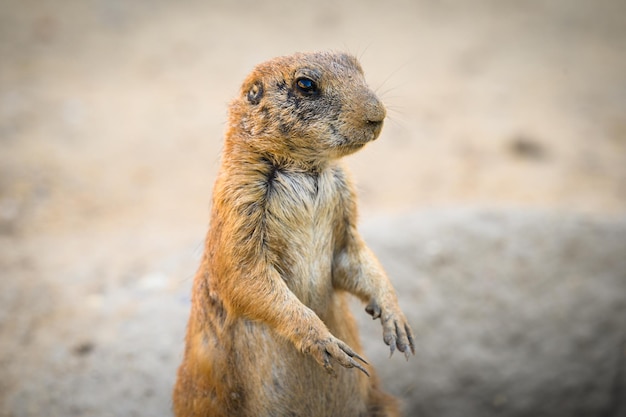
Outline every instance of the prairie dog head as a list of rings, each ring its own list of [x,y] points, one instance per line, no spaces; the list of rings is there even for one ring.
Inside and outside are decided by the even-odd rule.
[[[273,59],[257,66],[243,83],[239,97],[234,100],[230,108],[231,128],[238,132],[237,136],[258,151],[297,161],[310,162],[320,162],[341,157],[354,152],[369,142],[377,138],[381,130],[386,113],[385,107],[366,84],[362,68],[356,58],[345,53],[320,52],[316,53],[301,53]]]

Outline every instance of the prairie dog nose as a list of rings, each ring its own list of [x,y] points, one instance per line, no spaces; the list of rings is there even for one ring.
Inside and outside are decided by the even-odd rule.
[[[381,124],[386,116],[386,110],[384,106],[380,100],[376,97],[374,95],[370,95],[366,100],[365,105],[365,118],[368,124]]]

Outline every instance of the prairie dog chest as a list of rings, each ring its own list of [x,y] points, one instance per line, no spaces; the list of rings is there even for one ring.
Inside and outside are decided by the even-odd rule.
[[[346,186],[339,178],[338,169],[329,168],[316,173],[282,170],[277,169],[268,187],[267,212],[267,222],[268,244],[274,256],[274,264],[290,288],[307,306],[315,299],[324,298],[325,293],[332,290],[332,264],[336,234],[338,230],[342,205],[342,188]]]

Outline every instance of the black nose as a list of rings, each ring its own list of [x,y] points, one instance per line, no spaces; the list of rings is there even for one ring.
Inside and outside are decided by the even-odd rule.
[[[366,127],[372,132],[372,136],[371,140],[375,140],[379,135],[381,131],[383,126],[383,122],[382,120],[378,121],[379,120],[375,121],[368,120],[366,123]]]

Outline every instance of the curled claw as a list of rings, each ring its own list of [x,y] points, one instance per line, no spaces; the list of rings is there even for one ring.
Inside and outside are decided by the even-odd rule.
[[[334,356],[337,361],[343,366],[347,368],[356,368],[363,372],[369,377],[370,376],[366,369],[361,365],[352,358],[355,358],[367,365],[367,361],[350,348],[347,344],[344,343],[337,339],[337,345],[341,352],[342,352],[346,355],[340,355]]]
[[[369,376],[368,372],[357,360],[367,365],[367,361],[345,343],[338,339],[332,337],[328,339],[324,339],[313,344],[310,348],[305,350],[305,353],[311,354],[325,369],[330,375],[336,377],[337,375],[333,367],[333,360],[337,362],[344,367],[349,368],[355,368]]]
[[[400,319],[393,315],[382,318],[383,330],[383,340],[390,348],[390,358],[396,350],[396,348],[403,353],[407,360],[409,359],[410,353],[415,354],[415,346],[413,333],[404,318]]]
[[[346,344],[344,342],[338,341],[338,344],[341,350],[346,353],[346,354],[352,358],[355,358],[367,365],[368,363],[366,360],[353,350]]]
[[[390,332],[385,332],[383,336],[384,343],[390,347],[390,356],[391,358],[394,352],[395,352],[396,346],[396,335]]]
[[[383,331],[383,339],[384,343],[390,347],[390,358],[395,351],[397,343],[397,334],[395,322],[389,317],[387,317],[382,319]]]
[[[411,352],[414,356],[415,354],[415,345],[414,336],[412,330],[407,323],[406,325],[405,323],[405,329],[408,339],[410,347]],[[406,352],[405,355],[408,361],[408,352]]]
[[[366,369],[352,358],[348,358],[347,362],[340,362],[344,367],[349,368],[356,368],[363,372],[363,373],[369,377],[370,375]]]
[[[370,375],[366,369],[362,366],[356,362],[354,361],[352,361],[352,365],[356,368],[363,372],[366,376],[370,377]]]
[[[415,353],[414,342],[412,332],[408,324],[400,325],[396,321],[397,342],[397,346],[400,351],[403,352],[407,361],[409,359],[411,352],[414,356]]]

